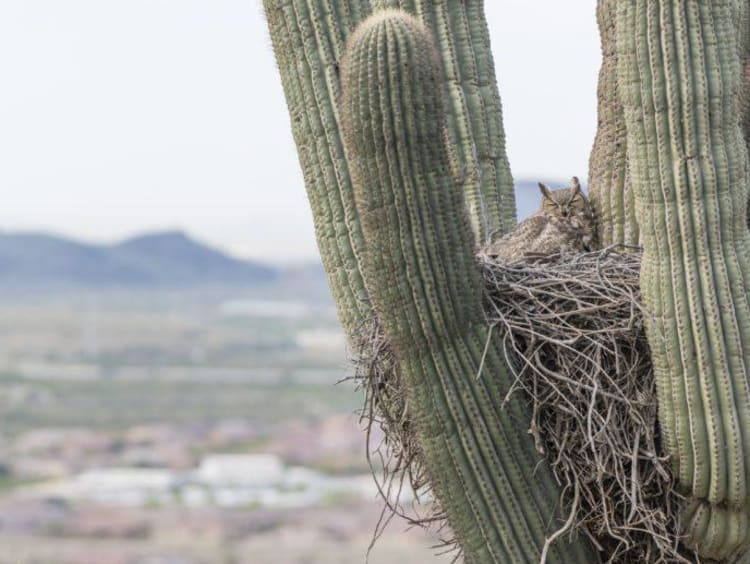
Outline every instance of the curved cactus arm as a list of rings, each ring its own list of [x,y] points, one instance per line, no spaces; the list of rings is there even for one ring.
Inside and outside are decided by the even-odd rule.
[[[627,146],[623,106],[618,88],[616,32],[616,0],[598,0],[597,15],[602,47],[602,64],[599,75],[598,96],[598,126],[589,164],[589,194],[597,217],[599,241],[603,246],[617,244],[638,245],[639,233],[635,210],[635,199],[630,183],[627,160]]]
[[[506,152],[506,143],[502,115],[502,106],[497,84],[488,28],[482,0],[373,0],[373,8],[398,8],[416,16],[435,38],[442,64],[444,98],[446,102],[448,127],[446,131],[459,163],[457,175],[463,187],[472,227],[478,244],[482,245],[512,230],[516,224],[516,209],[513,180]]]
[[[629,0],[617,3],[618,73],[625,113],[630,170],[644,249],[641,278],[644,299],[653,316],[647,328],[654,360],[659,398],[659,420],[676,477],[690,500],[684,511],[685,542],[706,558],[725,559],[748,545],[750,454],[750,390],[747,386],[750,366],[750,236],[746,224],[748,188],[747,152],[738,121],[737,98],[742,81],[732,0],[669,2]]]
[[[365,290],[359,259],[364,251],[364,242],[354,201],[348,164],[345,157],[340,132],[337,103],[339,96],[339,65],[346,39],[355,26],[370,13],[369,0],[264,0],[264,8],[291,118],[291,123],[314,220],[317,241],[341,322],[350,337],[363,320],[371,316],[371,307]]]
[[[473,255],[473,239],[463,196],[451,177],[449,159],[442,132],[445,125],[441,93],[438,54],[430,33],[413,17],[398,9],[375,12],[352,36],[342,68],[342,106],[345,144],[352,163],[356,199],[366,237],[365,272],[372,299],[402,368],[431,483],[468,562],[538,562],[544,550],[546,538],[560,528],[561,520],[555,518],[559,494],[547,466],[540,460],[526,431],[529,418],[519,398],[503,407],[503,400],[512,380],[499,352],[492,348],[482,361],[488,334],[481,307],[481,286]],[[580,540],[568,545],[567,539],[551,544],[549,562],[593,562],[587,546]]]

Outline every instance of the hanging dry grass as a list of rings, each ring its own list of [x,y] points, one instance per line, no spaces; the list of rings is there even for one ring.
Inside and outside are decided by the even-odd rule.
[[[354,371],[352,378],[364,394],[364,404],[360,414],[360,421],[366,431],[366,443],[367,459],[384,506],[370,545],[370,550],[395,515],[401,517],[411,526],[418,526],[429,530],[435,535],[436,546],[447,552],[455,551],[457,559],[460,555],[458,546],[448,527],[444,513],[432,495],[430,482],[422,457],[417,433],[409,414],[406,390],[395,354],[377,319],[371,319],[362,325],[353,343],[355,355],[353,359]]]
[[[480,253],[478,260],[485,284],[485,308],[488,322],[515,374],[515,386],[506,394],[526,393],[533,413],[529,430],[540,453],[545,454],[562,489],[562,501],[571,519],[550,540],[575,532],[587,535],[608,562],[695,562],[695,557],[678,543],[680,497],[661,447],[657,421],[655,381],[643,325],[647,314],[641,307],[639,284],[640,255],[632,249],[609,249],[600,252],[528,258],[510,263]],[[407,399],[393,352],[375,320],[365,325],[355,346],[355,379],[366,393],[362,417],[367,429],[371,466],[386,506],[376,537],[394,514],[404,516],[411,524],[439,526],[445,522],[440,508],[421,512],[419,502],[406,508],[398,499],[407,484],[422,499],[430,483],[421,459],[416,432],[410,422]],[[373,443],[373,425],[382,428],[382,438]]]

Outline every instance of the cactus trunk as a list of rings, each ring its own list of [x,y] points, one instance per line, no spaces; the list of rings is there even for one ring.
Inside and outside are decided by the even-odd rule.
[[[340,131],[337,103],[340,93],[338,75],[340,62],[348,33],[370,13],[369,0],[348,0],[342,3],[331,0],[264,0],[264,7],[290,113],[292,129],[314,219],[317,242],[342,325],[350,337],[364,320],[372,316],[372,309],[368,299],[360,266],[360,259],[364,251],[364,241],[354,201],[348,162],[345,157]],[[335,25],[320,25],[324,21],[335,22]]]
[[[705,557],[723,559],[748,546],[748,479],[750,475],[750,390],[747,383],[750,364],[750,234],[745,223],[748,192],[747,154],[738,119],[738,99],[742,76],[738,55],[738,35],[733,16],[735,3],[728,0],[671,2],[632,0],[617,3],[618,66],[627,130],[628,157],[644,249],[641,278],[644,301],[653,315],[647,328],[657,376],[660,423],[675,474],[689,499],[684,516],[686,543]]]
[[[442,102],[438,51],[428,31],[416,19],[400,10],[387,10],[373,14],[352,37],[342,69],[342,104],[346,150],[352,162],[356,199],[366,237],[365,272],[372,298],[404,372],[408,397],[414,408],[425,461],[436,493],[468,562],[539,562],[547,538],[563,523],[554,517],[559,494],[548,467],[539,460],[530,438],[518,421],[528,420],[519,396],[503,407],[503,399],[513,380],[492,340],[488,354],[484,353],[489,336],[481,305],[481,285],[473,254],[473,236],[462,193],[451,176],[450,158],[443,134],[445,109]],[[550,561],[580,562],[588,559],[585,544],[560,542],[551,546]]]

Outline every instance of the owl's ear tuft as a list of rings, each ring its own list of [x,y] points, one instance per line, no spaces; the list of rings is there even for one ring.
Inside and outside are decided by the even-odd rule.
[[[570,182],[570,186],[573,190],[573,197],[574,197],[580,193],[581,193],[581,185],[578,177],[574,176],[573,175]]]
[[[546,184],[539,182],[538,185],[542,194],[544,198],[551,200],[553,199],[552,194],[550,189]]]

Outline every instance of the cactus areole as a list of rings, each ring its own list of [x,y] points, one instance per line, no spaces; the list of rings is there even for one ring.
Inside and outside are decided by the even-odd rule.
[[[366,319],[378,318],[397,357],[430,484],[466,562],[595,562],[608,559],[583,535],[560,534],[566,519],[557,482],[526,431],[532,414],[521,396],[507,396],[514,379],[499,338],[488,329],[482,309],[482,289],[474,255],[478,246],[497,239],[515,226],[515,206],[487,25],[481,0],[263,0],[314,219],[319,247],[342,324],[351,338]],[[599,129],[591,156],[590,191],[603,244],[640,244],[643,248],[640,283],[656,386],[662,444],[682,496],[680,543],[703,559],[732,562],[750,546],[750,234],[747,226],[748,156],[742,124],[746,117],[747,0],[598,0],[598,17],[604,50],[599,89]]]

